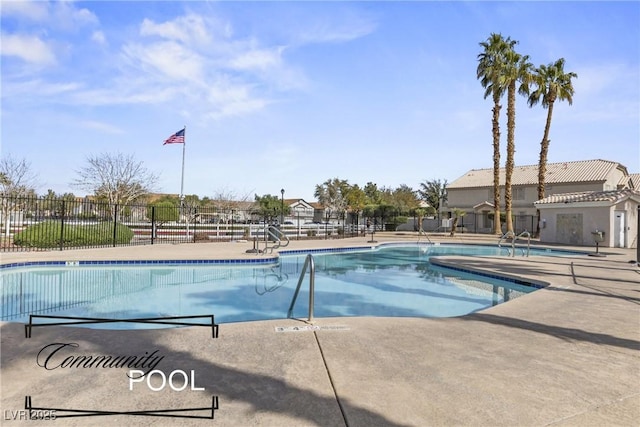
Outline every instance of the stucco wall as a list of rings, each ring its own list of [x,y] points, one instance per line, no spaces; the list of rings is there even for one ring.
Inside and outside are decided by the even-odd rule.
[[[561,207],[541,207],[541,220],[544,225],[541,229],[540,242],[583,245],[588,246],[596,246],[592,233],[597,230],[605,232],[605,240],[598,246],[605,247],[614,247],[616,240],[614,230],[615,212],[621,210],[625,211],[625,236],[624,247],[631,248],[636,248],[638,243],[637,238],[638,229],[637,225],[638,217],[637,209],[638,203],[630,199],[613,206],[580,207],[580,204],[568,205]],[[580,216],[581,230],[573,229],[578,220],[577,216]],[[572,220],[572,215],[577,217]]]
[[[595,207],[581,208],[576,205],[575,207],[559,208],[541,208],[541,220],[544,225],[541,229],[540,238],[541,242],[592,246],[596,246],[591,233],[595,231],[605,231],[605,241],[599,246],[610,246],[608,240],[610,236],[610,213],[612,209],[609,207]],[[579,217],[580,228],[572,228],[577,225],[578,218],[574,221],[571,220],[571,216]]]
[[[468,212],[472,212],[474,206],[486,201],[493,203],[493,197],[490,198],[490,191],[492,187],[479,187],[475,188],[458,188],[448,189],[448,207],[464,209]],[[512,187],[512,209],[515,216],[522,212],[526,215],[535,215],[536,213],[534,202],[538,200],[537,195],[537,185],[532,185],[528,186],[516,186]],[[550,185],[546,186],[545,196],[574,192],[593,191],[602,191],[604,188],[603,183],[571,183],[573,184]],[[524,193],[524,199],[515,199],[516,189],[523,189]],[[501,210],[504,210],[504,188],[501,186]]]
[[[625,211],[625,238],[624,247],[631,248],[637,248],[638,240],[637,242],[638,234],[638,203],[630,199],[619,203],[612,207],[612,214],[615,215],[617,211]],[[615,239],[614,233],[615,227],[614,220],[612,219],[609,232],[611,237],[609,244],[614,247]]]

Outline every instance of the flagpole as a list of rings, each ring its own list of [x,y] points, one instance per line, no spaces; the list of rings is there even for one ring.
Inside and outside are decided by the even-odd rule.
[[[183,145],[182,160],[182,165],[181,182],[180,193],[180,197],[181,205],[184,198],[184,175],[185,161],[186,139],[186,124],[184,127],[184,135],[183,133],[184,139]]]

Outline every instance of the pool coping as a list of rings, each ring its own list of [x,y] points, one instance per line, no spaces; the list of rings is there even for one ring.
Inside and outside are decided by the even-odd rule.
[[[468,267],[470,266],[461,267],[450,260],[451,258],[458,255],[453,255],[451,256],[439,256],[430,258],[429,261],[432,264],[446,269],[479,275],[479,276],[506,281],[525,286],[541,289],[551,286],[550,282],[543,281],[524,277],[518,275],[507,273],[492,273],[480,268]]]
[[[401,247],[414,246],[421,247],[444,246],[472,246],[495,247],[499,246],[485,243],[471,243],[429,242],[425,241],[409,242],[389,241],[391,242],[378,242],[355,246],[281,250],[273,257],[247,258],[211,259],[196,259],[122,260],[114,259],[110,260],[40,261],[28,261],[4,264],[0,264],[0,272],[16,268],[22,268],[52,266],[68,267],[77,266],[148,266],[152,265],[175,266],[199,266],[206,265],[229,266],[260,266],[276,264],[281,256],[289,256],[309,254],[317,254],[374,251],[384,247]],[[442,255],[428,258],[431,264],[454,271],[473,274],[483,277],[501,280],[538,289],[547,288],[551,283],[506,273],[491,273],[478,268],[462,267],[447,260],[447,258],[460,256],[456,254]],[[565,253],[569,255],[587,255],[586,252],[564,249],[559,249],[539,246],[535,249]],[[477,258],[484,255],[472,255]]]
[[[260,265],[276,263],[281,256],[322,253],[333,253],[354,252],[374,250],[387,246],[454,246],[458,245],[469,246],[498,246],[485,243],[462,243],[440,242],[404,242],[390,241],[364,245],[340,247],[319,248],[280,250],[275,256],[267,257],[238,258],[210,259],[199,258],[195,259],[138,259],[72,260],[26,261],[5,263],[0,259],[0,270],[27,267],[50,266],[75,266],[98,265],[153,265],[162,264],[171,266],[180,265],[199,265],[206,264],[229,265]],[[538,246],[535,248],[566,253],[570,255],[584,255],[588,253],[579,251]],[[35,256],[40,252],[32,252]]]

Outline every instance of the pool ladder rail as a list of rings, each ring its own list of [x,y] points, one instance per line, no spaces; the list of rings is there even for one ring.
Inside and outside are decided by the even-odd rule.
[[[309,303],[308,320],[310,323],[313,319],[314,313],[314,299],[315,277],[315,263],[312,254],[308,254],[305,260],[290,306],[288,310],[287,318],[293,318],[293,309],[299,293],[301,285],[306,274],[307,268],[309,268]]]
[[[421,226],[418,231],[418,243],[420,243],[421,237],[424,236],[429,243],[432,244],[434,244],[433,243],[425,231],[424,231]]]
[[[265,238],[265,250],[260,253],[267,253],[268,250],[270,254],[274,252],[272,251],[281,247],[285,247],[289,245],[290,241],[286,234],[276,226],[270,225],[265,230],[265,237],[268,235],[273,239],[275,243],[270,247],[268,238]]]
[[[530,250],[530,246],[531,234],[526,230],[517,235],[512,231],[508,231],[500,238],[498,243],[498,247],[501,248],[502,242],[507,239],[512,238],[511,245],[511,249],[509,250],[509,254],[511,257],[515,257],[516,249],[516,243],[518,239],[523,239],[526,237],[527,241],[526,254],[524,248],[522,248],[522,256],[529,257]]]

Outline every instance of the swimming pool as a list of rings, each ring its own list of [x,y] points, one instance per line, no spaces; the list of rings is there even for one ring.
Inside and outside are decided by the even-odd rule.
[[[3,269],[0,299],[0,321],[27,322],[30,314],[118,319],[174,316],[215,315],[216,323],[222,323],[285,318],[308,251],[282,253],[276,262],[240,264],[171,262],[160,264],[101,264],[79,263]],[[373,248],[348,248],[338,252],[325,250],[315,252],[315,317],[359,316],[442,317],[460,316],[498,304],[531,292],[537,288],[512,280],[503,280],[435,266],[429,263],[430,256],[447,255],[490,255],[505,254],[504,248],[470,245],[383,245]],[[293,313],[294,317],[305,318],[308,310],[308,285],[304,282]],[[92,326],[127,329],[153,326],[133,323],[112,323]],[[558,255],[562,253],[545,250],[535,254]]]

